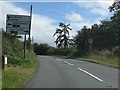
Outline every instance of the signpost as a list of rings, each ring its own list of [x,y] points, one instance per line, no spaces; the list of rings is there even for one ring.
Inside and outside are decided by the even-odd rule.
[[[93,40],[94,39],[90,38],[89,37],[88,42],[90,45],[89,49],[90,47],[90,54],[92,50],[92,46]]]
[[[30,16],[20,15],[12,15],[8,14],[6,20],[7,18],[6,23],[6,32],[9,34],[20,34],[25,35],[24,39],[25,37],[24,42],[24,59],[26,55],[26,35],[29,35],[30,27],[31,20],[29,19],[31,19]]]
[[[8,13],[6,23],[6,32],[9,34],[29,34],[30,20],[30,16],[20,15],[9,15]]]
[[[29,35],[29,40],[30,38],[31,25],[32,13],[32,6],[31,4],[30,12],[30,16],[26,15],[14,15],[8,14],[6,18],[6,33],[11,34],[17,35],[20,34],[25,35],[24,38],[24,59],[26,55],[25,56],[26,52],[26,35]]]

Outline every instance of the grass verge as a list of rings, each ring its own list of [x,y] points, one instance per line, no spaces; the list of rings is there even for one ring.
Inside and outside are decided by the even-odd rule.
[[[3,75],[2,82],[3,80],[2,84],[3,82],[2,87],[3,89],[8,88],[19,88],[23,86],[29,79],[30,78],[31,78],[37,67],[37,62],[38,64],[37,59],[37,58],[33,51],[28,51],[27,53],[27,57],[30,63],[31,64],[26,65],[28,66],[24,66],[10,67],[6,67],[2,74],[3,74],[2,77]]]
[[[2,70],[0,68],[0,90],[2,89]]]
[[[95,55],[96,54],[92,54],[87,56],[81,56],[83,57],[78,60],[85,60],[91,62],[100,64],[112,67],[116,68],[120,68],[120,66],[118,64],[118,57],[109,57],[109,58],[105,56]]]

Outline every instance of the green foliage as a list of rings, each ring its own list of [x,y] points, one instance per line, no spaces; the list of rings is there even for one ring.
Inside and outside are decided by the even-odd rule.
[[[75,44],[77,46],[78,52],[77,50],[76,54],[86,54],[89,50],[89,45],[88,41],[89,37],[88,34],[89,36],[89,29],[85,26],[81,29],[82,30],[77,32],[79,33],[75,36],[74,40]]]
[[[59,25],[60,29],[57,28],[56,31],[53,36],[55,36],[56,34],[57,38],[55,42],[58,48],[60,48],[61,47],[66,49],[66,47],[67,49],[70,44],[71,44],[72,40],[73,39],[69,39],[69,30],[73,30],[69,27],[70,25],[71,24],[65,25],[64,23],[60,23]]]
[[[11,66],[25,66],[29,64],[30,63],[28,58],[24,58],[24,49],[23,51],[24,47],[23,49],[24,43],[21,41],[17,39],[19,38],[12,36],[11,36],[7,34],[4,32],[3,33],[3,39],[2,37],[3,41],[2,39],[3,43],[2,47],[3,46],[2,48],[3,52],[2,51],[3,55],[7,55],[8,59],[8,65]],[[31,49],[30,48],[26,50],[28,51],[29,50],[31,50],[32,51],[33,49],[31,45]]]
[[[5,64],[5,69],[3,70],[2,77],[2,86],[4,89],[9,88],[21,88],[29,79],[30,78],[31,78],[33,74],[36,69],[37,65],[38,64],[36,55],[34,54],[32,44],[31,47],[27,48],[26,54],[26,58],[22,58],[24,57],[23,53],[23,49],[24,43],[21,41],[16,38],[18,37],[13,37],[9,35],[4,32],[3,33],[3,48],[2,46],[3,51],[3,55],[6,55],[8,58],[8,63],[7,67]]]
[[[34,52],[38,55],[47,55],[48,53],[48,49],[51,47],[49,45],[44,43],[45,44],[40,44],[34,43],[33,47],[34,45]]]
[[[57,49],[53,47],[49,47],[48,52],[47,50],[47,55],[54,55],[57,54],[53,52]]]
[[[100,24],[99,25],[97,24],[92,25],[92,27],[91,28],[87,28],[87,26],[85,26],[80,30],[79,30],[77,34],[74,38],[75,45],[76,45],[78,50],[73,54],[75,54],[77,55],[75,56],[87,54],[91,51],[89,51],[90,49],[90,43],[88,42],[89,38],[92,38],[93,40],[93,42],[91,46],[92,46],[92,50],[97,51],[106,50],[104,49],[111,51],[114,47],[119,46],[120,42],[119,44],[120,37],[119,32],[120,34],[120,1],[115,1],[111,7],[110,8],[109,7],[110,11],[114,11],[115,12],[114,14],[111,18],[111,20],[102,20]],[[113,53],[118,52],[116,48],[115,51],[113,49]]]
[[[71,47],[66,49],[62,48],[54,48],[54,49],[52,53],[53,55],[66,56],[71,57],[72,55],[76,50],[76,48],[75,47]]]
[[[9,67],[5,68],[5,69],[2,74],[2,78],[3,82],[2,83],[2,87],[3,89],[10,88],[16,88],[14,89],[23,87],[23,85],[25,85],[27,81],[31,78],[36,69],[38,65],[37,57],[36,56],[33,51],[29,50],[27,54],[27,58],[29,59],[30,63],[31,64],[26,65],[23,67],[24,66],[20,67]]]
[[[58,55],[67,56],[72,55],[72,52],[73,54],[76,50],[76,47],[71,46],[71,47],[65,49],[63,48],[57,48],[50,46],[47,44],[40,44],[34,43],[33,47],[34,45],[34,52],[38,55]]]
[[[57,48],[53,50],[55,51],[52,52],[53,55],[60,55],[65,56],[69,54],[70,53],[69,49]]]
[[[100,51],[96,53],[97,52],[92,52],[91,54],[87,55],[83,55],[82,58],[87,58],[85,60],[92,62],[98,63],[101,64],[108,66],[110,66],[118,68],[119,67],[118,62],[118,57],[114,56],[112,52],[107,50],[103,50],[101,51]]]
[[[33,50],[33,45],[31,43],[31,39],[29,37],[27,41],[26,39],[26,48],[29,50]]]
[[[89,38],[92,38],[93,40],[92,46],[92,50],[96,50],[100,51],[104,49],[111,50],[112,50],[112,48],[119,45],[120,35],[118,35],[120,32],[119,27],[120,29],[120,25],[118,21],[117,21],[120,15],[116,15],[118,16],[113,16],[114,18],[116,17],[116,19],[106,20],[100,21],[102,22],[98,25],[96,24],[92,25],[92,28],[87,28],[83,27],[79,32],[78,30],[78,34],[75,37],[75,45],[77,45],[77,47],[80,53],[82,50],[84,55],[85,54],[89,52],[90,45],[88,41]]]
[[[111,11],[118,12],[120,11],[120,1],[118,0],[117,0],[112,4],[113,5],[109,7],[110,11],[111,13]]]
[[[0,89],[2,89],[2,70],[0,68]]]
[[[113,48],[112,51],[114,55],[119,56],[120,56],[120,46],[117,46]]]

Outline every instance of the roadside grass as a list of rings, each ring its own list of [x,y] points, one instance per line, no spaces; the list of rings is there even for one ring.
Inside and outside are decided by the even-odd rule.
[[[2,70],[0,68],[0,90],[2,89]]]
[[[11,67],[13,66],[7,67],[6,65],[6,67],[2,74],[3,74],[2,77],[3,75],[2,82],[3,80],[2,84],[3,82],[2,87],[3,89],[10,88],[20,88],[31,78],[37,67],[38,61],[37,63],[37,58],[33,51],[28,51],[26,57],[28,58],[29,62],[30,63],[25,66],[21,66]]]
[[[80,59],[88,61],[95,63],[96,63],[108,66],[116,68],[120,68],[120,66],[118,64],[118,57],[116,56],[117,57],[113,56],[115,57],[111,56],[107,57],[106,55],[102,55],[90,54],[91,55],[82,56]]]
[[[81,60],[90,62],[99,64],[107,66],[116,68],[120,68],[119,59],[118,60],[119,57],[117,55],[113,54],[113,52],[107,50],[103,50],[101,51],[97,52],[99,51],[94,51],[90,53],[92,54],[89,53],[84,55],[80,55],[78,54],[77,56],[75,52],[74,54],[63,57],[64,58],[68,59],[71,58],[75,59],[76,60]]]
[[[28,80],[29,79],[31,78],[37,67],[38,61],[37,62],[37,57],[33,51],[33,47],[32,45],[28,47],[27,46],[26,57],[24,60],[23,55],[24,57],[23,52],[23,50],[24,42],[16,38],[6,34],[7,33],[3,32],[2,43],[2,52],[4,56],[5,54],[8,58],[8,64],[2,72],[2,87],[3,89],[16,88],[21,88]]]

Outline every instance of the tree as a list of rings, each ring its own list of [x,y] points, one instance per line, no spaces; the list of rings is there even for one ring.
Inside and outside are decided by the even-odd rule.
[[[117,40],[117,44],[118,42],[117,46],[120,45],[119,41],[120,43],[119,39],[120,41],[120,34],[119,36],[120,32],[120,1],[118,1],[120,0],[116,1],[112,4],[113,5],[109,7],[111,13],[113,10],[114,14],[111,18],[113,24],[114,22],[115,29],[117,33],[116,34],[117,38],[118,36]]]
[[[118,1],[120,0],[116,1],[112,4],[113,5],[109,7],[111,13],[113,11],[116,12],[120,12],[120,1]]]
[[[78,31],[77,35],[75,37],[75,41],[74,39],[75,44],[77,47],[79,54],[84,54],[88,52],[88,48],[89,44],[88,46],[88,41],[89,35],[88,37],[89,33],[88,35],[89,31],[89,27],[88,29],[87,26],[85,26],[80,30],[82,31]]]
[[[68,47],[71,43],[72,39],[70,39],[69,32],[69,30],[73,30],[69,27],[71,25],[69,24],[65,25],[65,24],[60,22],[59,25],[60,28],[56,28],[56,31],[53,36],[55,36],[56,34],[57,38],[55,42],[58,48],[62,47],[66,49],[67,47],[68,49]]]
[[[92,27],[91,28],[87,28],[85,25],[80,31],[79,30],[76,36],[75,37],[75,45],[76,45],[79,52],[79,56],[81,54],[86,54],[89,50],[89,46],[88,39],[91,38],[92,38],[93,41],[92,46],[92,50],[99,51],[104,49],[111,50],[115,47],[120,45],[119,43],[120,41],[119,42],[120,38],[120,34],[119,36],[120,32],[120,1],[115,1],[117,2],[114,2],[112,6],[109,9],[114,12],[114,14],[111,18],[110,20],[102,20],[100,24],[99,25],[97,24],[92,25]]]
[[[45,43],[41,44],[34,43],[33,47],[34,45],[34,52],[38,55],[47,55],[48,53],[48,49],[51,47],[49,45]]]
[[[117,32],[118,32],[116,24],[112,21],[110,20],[102,20],[100,24],[98,25],[93,25],[91,29],[90,30],[90,37],[94,38],[93,39],[92,49],[93,48],[95,50],[100,50],[105,49],[110,50],[115,46],[117,45],[117,39],[118,37]]]

